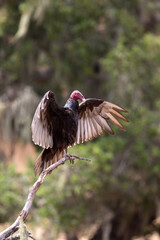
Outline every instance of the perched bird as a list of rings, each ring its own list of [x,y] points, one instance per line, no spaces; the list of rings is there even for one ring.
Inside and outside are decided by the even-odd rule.
[[[57,161],[64,155],[64,151],[70,146],[74,144],[78,144],[92,139],[100,135],[104,135],[104,129],[111,134],[115,134],[111,128],[108,123],[108,119],[109,120],[123,130],[126,130],[123,126],[115,117],[115,116],[127,122],[128,120],[119,112],[128,112],[119,106],[101,99],[91,98],[85,99],[83,95],[77,90],[71,94],[63,108],[57,105],[53,91],[49,91],[44,95],[37,108],[34,115],[31,127],[32,129],[32,138],[34,143],[44,148],[40,155],[36,161],[34,168],[35,174],[40,173],[46,168],[52,164]],[[79,105],[78,100],[82,101]]]

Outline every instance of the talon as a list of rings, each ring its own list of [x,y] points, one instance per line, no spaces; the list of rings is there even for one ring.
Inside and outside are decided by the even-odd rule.
[[[74,160],[71,156],[70,159],[69,159],[71,164],[74,164]]]
[[[66,155],[72,165],[73,163],[74,165],[74,161],[73,156],[68,153]]]

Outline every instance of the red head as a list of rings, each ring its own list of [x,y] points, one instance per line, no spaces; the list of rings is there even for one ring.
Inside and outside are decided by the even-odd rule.
[[[79,99],[84,102],[85,100],[84,96],[77,90],[75,90],[75,92],[74,90],[70,96],[70,98],[76,101]]]

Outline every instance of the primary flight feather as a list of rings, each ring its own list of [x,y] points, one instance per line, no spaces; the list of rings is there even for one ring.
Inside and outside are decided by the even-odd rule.
[[[115,134],[111,128],[108,123],[108,119],[109,120],[123,130],[125,130],[122,124],[118,121],[116,117],[117,117],[127,122],[128,120],[123,116],[121,112],[128,112],[119,106],[101,99],[91,98],[85,99],[83,95],[79,91],[75,90],[70,96],[66,103],[63,107],[58,106],[55,100],[54,94],[52,91],[48,91],[44,96],[40,102],[35,112],[31,126],[32,130],[32,138],[34,143],[44,148],[40,155],[36,161],[34,168],[35,174],[40,173],[46,168],[52,164],[60,159],[63,155],[65,150],[70,146],[74,144],[78,144],[92,139],[100,135],[104,135],[104,130],[111,134]],[[82,101],[79,105],[78,100]]]

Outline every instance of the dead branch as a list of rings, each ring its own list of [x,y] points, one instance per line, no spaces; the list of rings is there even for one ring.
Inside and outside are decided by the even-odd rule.
[[[4,240],[12,234],[18,230],[19,226],[21,216],[24,222],[27,217],[31,208],[35,195],[39,188],[42,184],[47,174],[49,173],[59,166],[65,163],[68,159],[69,159],[73,164],[75,159],[91,161],[90,159],[80,157],[67,154],[65,156],[60,159],[60,160],[50,166],[42,172],[39,176],[37,180],[30,189],[29,192],[26,202],[18,217],[17,218],[14,223],[2,232],[0,234],[0,240]]]

